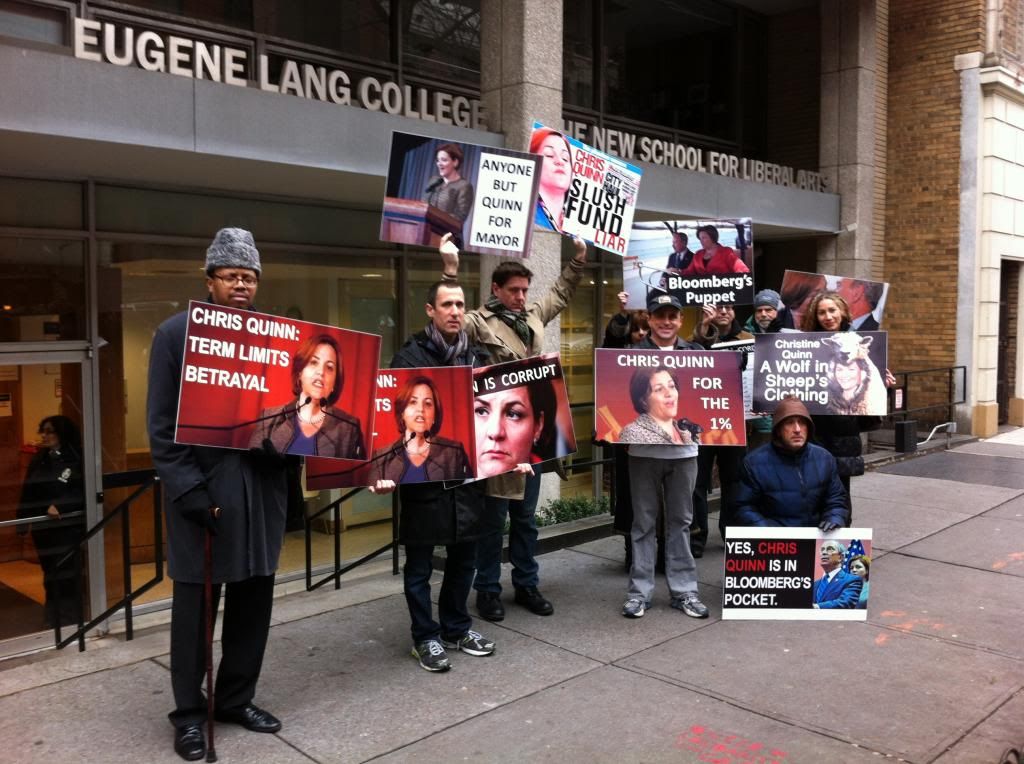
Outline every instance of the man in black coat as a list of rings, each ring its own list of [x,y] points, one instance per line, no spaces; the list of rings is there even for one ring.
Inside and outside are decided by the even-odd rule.
[[[151,349],[147,404],[147,421],[153,462],[162,481],[167,501],[168,573],[174,581],[171,630],[171,678],[176,708],[168,715],[176,730],[174,749],[185,760],[203,759],[207,751],[201,725],[208,711],[201,687],[205,664],[204,542],[207,531],[213,532],[213,613],[217,608],[222,583],[226,585],[221,661],[214,692],[217,718],[259,732],[277,732],[281,726],[279,719],[252,704],[269,631],[275,575],[285,528],[287,490],[284,459],[278,455],[175,444],[174,438],[187,324],[187,311],[167,319],[156,331]],[[251,310],[260,275],[260,259],[251,232],[235,228],[219,230],[207,251],[206,270],[210,303]]]
[[[452,488],[441,482],[408,484],[399,486],[401,504],[399,540],[405,547],[404,590],[410,614],[413,645],[412,654],[427,671],[442,672],[452,666],[445,648],[453,648],[473,656],[485,656],[494,653],[495,643],[473,630],[468,608],[468,599],[474,577],[477,540],[482,531],[481,516],[484,505],[483,480]],[[391,368],[419,368],[445,366],[485,366],[490,362],[487,350],[471,343],[464,330],[465,302],[462,288],[452,277],[430,286],[426,306],[429,321],[424,330],[411,336],[391,360]],[[430,596],[433,550],[438,544],[446,547],[446,563],[438,600],[439,623],[433,619]],[[382,479],[369,489],[375,493],[389,493],[395,489],[394,480]]]

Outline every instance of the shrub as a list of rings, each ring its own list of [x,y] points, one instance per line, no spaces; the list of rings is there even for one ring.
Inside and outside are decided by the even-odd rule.
[[[544,507],[538,510],[536,518],[538,527],[542,527],[598,515],[610,512],[610,505],[608,497],[603,495],[597,498],[582,496],[561,497],[548,502]]]

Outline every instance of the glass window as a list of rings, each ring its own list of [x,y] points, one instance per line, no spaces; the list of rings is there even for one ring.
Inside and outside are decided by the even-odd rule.
[[[604,0],[605,45],[603,67],[606,91],[605,113],[730,140],[736,137],[736,113],[738,101],[735,84],[738,43],[735,9],[707,0],[689,0],[685,3],[668,0]]]
[[[0,225],[25,228],[55,228],[68,230],[84,228],[82,185],[75,183],[0,177]]]
[[[479,84],[480,58],[480,0],[417,0],[404,3],[401,24],[404,55],[408,62],[406,70],[417,75],[454,80],[469,85]]]
[[[145,415],[149,350],[154,332],[163,321],[186,307],[189,299],[202,299],[206,296],[202,248],[133,242],[101,242],[99,279],[110,309],[100,313],[101,332],[109,342],[100,352],[103,399],[120,397],[121,405],[102,405],[104,471],[151,467]],[[285,247],[261,247],[263,272],[255,303],[261,311],[383,335],[381,357],[389,361],[399,343],[396,260],[390,257],[349,254],[330,255],[297,253]],[[390,541],[391,499],[361,492],[342,507],[346,533],[343,548],[347,560]],[[289,531],[281,561],[282,573],[304,568],[303,512],[310,512],[341,496],[341,491],[324,491],[301,499],[297,494],[289,507]],[[334,560],[329,523],[319,523],[314,538],[314,558],[317,565]],[[371,524],[386,523],[385,531]]]
[[[565,4],[563,16],[563,99],[565,103],[587,108],[595,108],[593,75],[594,71],[594,18],[592,2]]]
[[[79,584],[76,572],[84,572],[84,561],[77,568],[73,561],[57,565],[86,527],[82,419],[82,376],[79,364],[46,363],[14,365],[0,363],[0,521],[39,518],[35,523],[0,527],[0,641],[50,628],[58,617],[64,624],[76,623]]]
[[[380,212],[375,211],[353,210],[327,206],[307,205],[115,186],[98,185],[96,189],[96,226],[99,231],[198,237],[207,242],[218,229],[226,225],[238,226],[253,231],[257,245],[264,241],[275,241],[314,245],[343,245],[349,247],[393,248],[379,241]]]
[[[253,0],[163,0],[122,0],[125,4],[149,10],[251,30],[253,22]]]
[[[597,287],[595,283],[599,269],[588,268],[570,303],[561,314],[561,360],[569,399],[573,404],[593,403],[594,306]],[[583,435],[589,435],[589,428]]]
[[[390,61],[390,2],[385,0],[287,0],[257,0],[255,12],[255,32],[353,55],[384,61]]]
[[[0,342],[31,342],[86,339],[87,330],[84,267],[84,243],[80,241],[0,237]]]
[[[67,28],[68,15],[64,9],[43,7],[9,0],[0,0],[0,35],[18,39],[64,46],[68,41]]]

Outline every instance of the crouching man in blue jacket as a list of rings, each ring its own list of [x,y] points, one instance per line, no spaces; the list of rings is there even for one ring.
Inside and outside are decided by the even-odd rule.
[[[790,396],[781,401],[773,415],[772,441],[748,454],[743,463],[736,499],[734,521],[738,526],[760,526],[817,527],[826,532],[848,525],[850,517],[845,495],[834,458],[828,451],[810,442],[813,432],[813,423],[804,404],[798,398]]]

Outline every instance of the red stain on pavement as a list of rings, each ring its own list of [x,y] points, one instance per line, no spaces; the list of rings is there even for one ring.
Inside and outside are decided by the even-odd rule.
[[[1012,562],[1019,562],[1024,561],[1024,552],[1015,552],[1007,555],[1003,558],[996,561],[991,565],[991,569],[996,570],[1001,570],[1007,567],[1008,564]]]
[[[698,761],[708,764],[784,764],[788,756],[787,752],[760,742],[752,741],[735,734],[716,732],[702,725],[692,725],[689,730],[678,735],[676,741],[676,748],[699,754]]]
[[[918,617],[914,618],[909,618],[900,622],[890,624],[890,628],[897,630],[904,633],[910,633],[916,629],[919,630],[943,631],[947,629],[946,623],[926,617]],[[902,617],[906,616],[905,611],[883,611],[882,617]],[[876,645],[884,644],[885,640],[880,641],[876,638]]]
[[[886,644],[890,639],[890,635],[886,634],[878,634],[875,639],[874,642],[876,646],[882,646]]]

